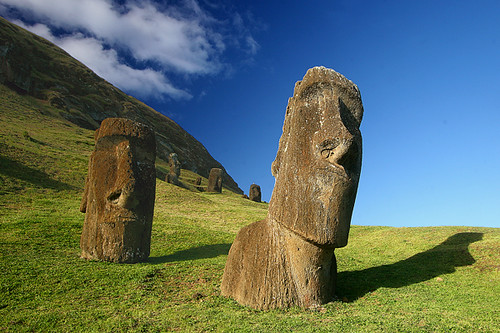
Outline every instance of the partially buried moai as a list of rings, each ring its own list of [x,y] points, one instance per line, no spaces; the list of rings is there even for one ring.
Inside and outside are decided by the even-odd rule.
[[[155,136],[153,130],[147,126],[131,120],[119,118],[109,118],[104,120],[95,134],[95,149],[90,156],[88,172],[85,188],[80,210],[86,214],[80,243],[82,258],[124,263],[131,263],[144,261],[149,257],[153,213],[154,209],[156,179],[155,174]]]
[[[212,168],[210,171],[209,175],[207,188],[207,192],[212,192],[221,193],[222,191],[222,169],[218,168]]]
[[[181,164],[176,153],[173,153],[169,154],[169,173],[166,178],[167,182],[173,184],[178,184],[181,171]]]
[[[272,166],[272,172],[276,180],[267,217],[240,230],[230,250],[223,276],[221,288],[223,295],[232,297],[240,303],[259,309],[265,309],[294,306],[313,307],[329,302],[334,298],[337,268],[333,249],[347,245],[350,224],[361,168],[361,137],[359,126],[364,112],[358,87],[343,76],[333,70],[322,67],[315,67],[308,70],[302,81],[296,83],[293,97],[289,99],[283,129],[276,158]]]
[[[257,202],[261,202],[261,190],[259,185],[253,184],[250,187],[249,194],[248,196],[250,200]]]

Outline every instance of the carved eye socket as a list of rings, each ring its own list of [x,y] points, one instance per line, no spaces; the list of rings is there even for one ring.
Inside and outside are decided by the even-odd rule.
[[[113,192],[108,196],[107,200],[114,204],[117,204],[121,195],[122,190],[118,190]]]
[[[322,158],[327,159],[334,154],[335,149],[338,145],[340,140],[336,139],[330,139],[322,142],[319,146],[319,148],[320,154]]]

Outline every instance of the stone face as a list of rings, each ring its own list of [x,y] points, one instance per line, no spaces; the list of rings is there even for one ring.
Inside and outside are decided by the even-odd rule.
[[[249,194],[248,196],[250,200],[257,202],[261,202],[261,190],[259,185],[253,184],[250,187]]]
[[[156,181],[155,174],[155,136],[153,131],[147,126],[131,120],[120,118],[109,118],[104,120],[95,134],[95,149],[91,155],[89,162],[89,168],[80,210],[85,213],[85,220],[80,242],[82,258],[124,263],[132,263],[146,260],[149,256]]]
[[[169,156],[169,173],[166,178],[166,181],[172,184],[178,184],[181,170],[181,164],[176,153],[171,153]]]
[[[296,83],[293,97],[289,99],[277,155],[272,167],[272,173],[276,179],[267,218],[243,228],[238,234],[229,253],[221,285],[222,294],[232,297],[242,304],[261,309],[293,306],[310,307],[326,303],[334,299],[336,276],[336,264],[334,249],[347,245],[351,217],[361,169],[361,137],[359,126],[364,112],[359,91],[355,84],[333,70],[315,66],[307,72],[302,81]]]
[[[221,193],[222,191],[222,169],[218,168],[212,168],[209,175],[208,181],[207,192],[214,192]]]

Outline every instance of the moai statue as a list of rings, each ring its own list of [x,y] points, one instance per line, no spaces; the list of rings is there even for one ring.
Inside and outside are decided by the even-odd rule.
[[[207,192],[214,192],[221,193],[222,191],[222,169],[218,168],[212,168],[209,175],[208,181]]]
[[[257,202],[261,202],[261,190],[259,185],[253,184],[250,187],[249,194],[248,196],[250,200]]]
[[[150,252],[150,245],[155,196],[155,160],[156,148],[154,131],[147,126],[128,119],[116,118],[109,118],[104,120],[95,134],[95,149],[90,156],[88,172],[80,211],[86,213],[80,244],[81,258],[123,263],[133,263],[147,260]]]
[[[201,177],[197,177],[194,184],[198,186],[200,186],[202,181],[202,178]]]
[[[175,185],[179,184],[179,180],[181,169],[181,164],[176,153],[171,153],[169,156],[169,169],[170,167],[169,173],[166,178],[167,182]]]
[[[289,99],[277,155],[271,169],[276,181],[266,219],[252,224],[240,230],[230,249],[222,280],[221,290],[223,295],[231,297],[240,303],[258,309],[266,309],[295,306],[314,307],[329,302],[334,298],[337,268],[333,249],[346,246],[361,167],[361,136],[359,128],[363,113],[363,109],[359,90],[355,84],[333,70],[322,67],[315,67],[308,70],[302,81],[296,83],[293,97]]]

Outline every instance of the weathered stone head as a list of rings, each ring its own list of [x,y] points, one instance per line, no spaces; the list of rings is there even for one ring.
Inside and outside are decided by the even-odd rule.
[[[355,84],[333,70],[322,67],[314,67],[307,72],[302,81],[296,83],[293,96],[289,101],[276,159],[272,166],[272,172],[276,179],[269,210],[269,218],[283,225],[308,240],[317,244],[341,247],[347,244],[350,222],[360,174],[362,141],[359,127],[363,113],[363,109],[359,90]]]
[[[181,171],[181,164],[176,153],[170,153],[169,156],[169,173],[166,178],[166,182],[173,184],[178,184]]]
[[[212,192],[221,193],[222,191],[222,169],[218,168],[212,168],[209,174],[207,189],[207,192]]]
[[[303,79],[295,85],[294,94],[289,101],[277,156],[271,168],[276,181],[266,219],[251,224],[241,229],[235,239],[229,252],[221,284],[221,295],[229,296],[241,303],[260,309],[266,309],[293,306],[314,307],[334,300],[337,270],[334,248],[346,246],[361,165],[361,136],[359,128],[363,112],[359,90],[353,83],[334,71],[323,67],[315,67],[307,71]]]
[[[90,158],[88,173],[80,210],[86,213],[80,244],[83,258],[119,262],[131,263],[145,260],[149,257],[152,222],[155,196],[155,136],[153,130],[145,125],[127,119],[117,118],[108,118],[103,121],[100,128],[95,132],[95,149]]]
[[[177,175],[177,177],[179,177],[181,172],[181,164],[176,153],[173,153],[169,154],[169,165],[170,173]]]
[[[261,202],[261,189],[259,185],[253,184],[250,187],[248,196],[250,200],[257,202]]]

